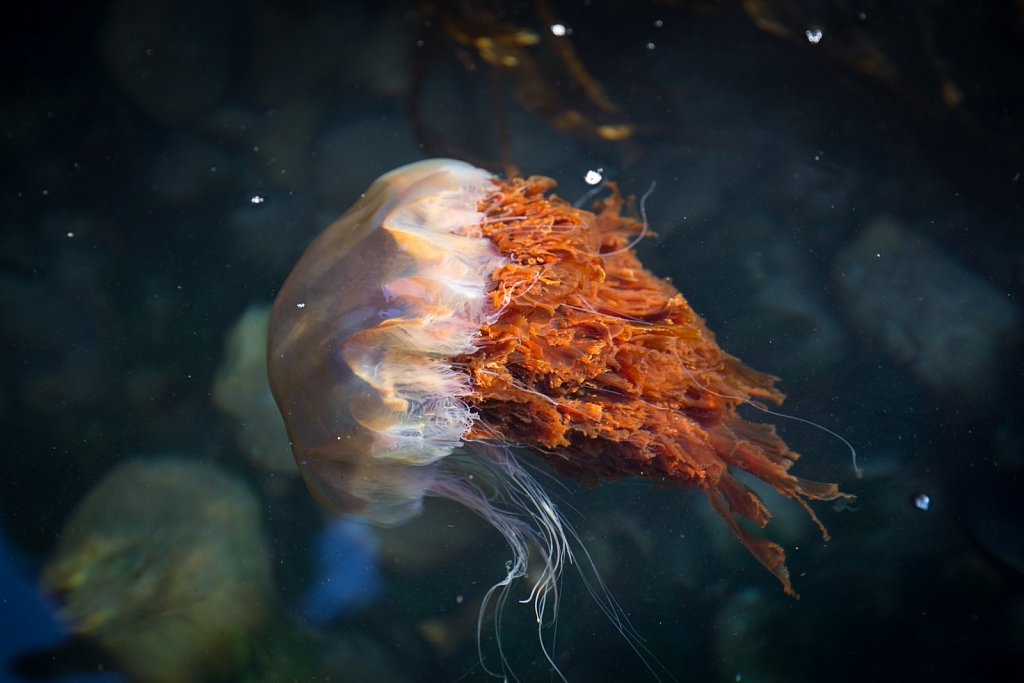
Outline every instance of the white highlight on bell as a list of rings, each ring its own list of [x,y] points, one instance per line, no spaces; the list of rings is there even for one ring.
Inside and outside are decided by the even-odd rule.
[[[353,416],[373,434],[377,458],[398,464],[427,465],[448,455],[462,444],[462,437],[472,426],[474,415],[462,398],[470,394],[469,376],[452,368],[448,359],[476,351],[475,340],[482,325],[489,319],[487,292],[493,272],[507,262],[491,241],[478,233],[485,216],[474,208],[493,188],[489,173],[463,163],[449,160],[439,171],[401,191],[402,198],[380,219],[380,224],[410,256],[410,270],[381,285],[385,299],[400,313],[383,320],[375,327],[347,338],[342,352],[352,371],[379,393],[382,406],[371,414]],[[381,411],[390,419],[381,420]]]

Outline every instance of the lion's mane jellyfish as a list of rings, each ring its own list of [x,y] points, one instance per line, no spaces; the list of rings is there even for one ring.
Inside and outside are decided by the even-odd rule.
[[[531,593],[540,618],[563,563],[571,558],[571,530],[510,446],[528,447],[562,474],[593,481],[629,476],[698,487],[741,542],[793,594],[781,547],[743,528],[740,517],[764,527],[771,516],[761,499],[733,474],[744,470],[799,504],[824,531],[807,501],[841,498],[836,485],[805,480],[788,473],[797,457],[769,425],[750,422],[736,413],[739,404],[783,400],[771,376],[752,370],[717,346],[713,334],[672,285],[645,270],[631,247],[645,226],[620,214],[622,202],[617,190],[591,213],[547,194],[555,182],[542,177],[501,179],[457,160],[428,160],[400,168],[377,179],[357,204],[319,236],[302,257],[276,298],[270,324],[268,359],[271,384],[288,429],[297,463],[311,491],[329,508],[384,524],[399,523],[417,513],[426,494],[455,499],[484,516],[504,534],[516,555],[500,588],[525,572],[529,546],[538,548],[545,566]]]

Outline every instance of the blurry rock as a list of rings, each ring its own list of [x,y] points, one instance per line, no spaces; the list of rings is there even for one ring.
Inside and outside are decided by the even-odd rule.
[[[0,617],[0,669],[2,680],[12,683],[25,683],[32,680],[52,680],[60,670],[64,675],[61,679],[72,683],[81,680],[67,675],[71,671],[93,673],[87,679],[89,683],[119,683],[121,678],[113,673],[96,675],[96,659],[87,662],[90,666],[75,667],[76,662],[69,663],[66,654],[67,633],[64,625],[57,618],[52,604],[41,595],[34,579],[28,570],[32,562],[9,543],[4,529],[0,525],[0,597],[4,609]]]
[[[156,159],[152,171],[151,189],[162,199],[178,203],[193,202],[222,190],[228,178],[228,174],[220,171],[230,168],[231,162],[226,154],[215,146],[188,136],[175,136],[166,146],[162,154]]]
[[[310,162],[310,151],[315,141],[323,113],[315,100],[303,99],[273,108],[256,118],[252,127],[239,133],[239,137],[247,140],[259,161],[260,176],[278,188],[297,191],[302,189],[311,181],[311,175],[315,170]]]
[[[314,175],[314,187],[320,200],[331,208],[331,222],[335,218],[342,207],[346,206],[363,191],[367,177],[372,177],[421,157],[422,153],[412,136],[408,127],[386,117],[377,116],[353,121],[335,126],[324,135],[315,147],[316,167]]]
[[[224,358],[214,383],[214,401],[218,408],[235,419],[237,426],[237,444],[249,461],[261,469],[290,474],[297,473],[284,424],[270,391],[266,370],[267,325],[271,306],[257,304],[249,307],[229,333]]]
[[[495,534],[490,526],[476,515],[453,503],[439,498],[431,499],[425,512],[398,526],[376,528],[376,534],[380,544],[380,559],[382,567],[387,574],[401,576],[418,576],[447,571],[465,565],[465,555],[486,552],[490,543],[496,551],[507,552],[507,548],[503,546],[501,537]]]
[[[359,49],[359,56],[346,64],[352,75],[377,95],[399,98],[405,95],[411,86],[413,58],[412,51],[416,49],[415,22],[406,20],[407,7],[399,5],[385,7],[373,18],[370,30],[366,33],[366,24],[361,25],[351,34],[352,38],[360,37],[363,42]],[[349,27],[356,26],[350,20]]]
[[[840,361],[844,358],[845,343],[840,324],[822,295],[827,285],[809,261],[806,251],[784,237],[777,236],[764,242],[761,249],[751,250],[745,260],[753,287],[753,296],[760,309],[766,312],[774,327],[770,338],[779,340],[788,351],[787,364],[809,370],[820,370]]]
[[[232,47],[228,34],[239,18],[232,16],[230,3],[180,3],[173,0],[159,0],[143,3],[122,0],[114,3],[102,31],[101,50],[111,76],[144,111],[163,123],[182,123],[208,112],[223,98],[231,77],[230,71]]]
[[[480,622],[480,605],[474,601],[470,603],[463,604],[452,614],[424,619],[416,624],[419,634],[427,643],[436,655],[441,658],[451,658],[475,640]]]
[[[0,361],[0,376],[6,400],[24,400],[33,410],[61,421],[74,422],[76,431],[82,434],[84,416],[93,414],[110,396],[111,338],[116,338],[119,330],[109,291],[103,289],[103,278],[112,266],[104,249],[87,248],[88,241],[98,232],[97,224],[88,218],[55,212],[42,217],[44,235],[60,242],[49,246],[45,256],[25,247],[20,253],[46,264],[45,268],[29,271],[23,266],[0,274],[0,325],[5,331],[6,350]],[[58,330],[75,330],[73,344]]]
[[[56,550],[43,571],[44,587],[63,596],[63,613],[77,633],[93,639],[110,652],[134,680],[146,683],[181,683],[230,673],[244,657],[247,635],[265,619],[272,575],[257,501],[244,485],[211,464],[167,457],[128,462],[115,469],[86,496],[68,521]]]
[[[318,535],[316,542],[315,571],[314,581],[304,596],[301,607],[301,614],[307,622],[317,626],[324,626],[335,620],[369,605],[378,598],[384,587],[378,571],[378,543],[375,529],[367,524],[347,519],[336,518],[330,520]]]
[[[714,636],[714,656],[719,681],[753,681],[759,683],[790,680],[785,674],[777,671],[773,657],[772,604],[756,589],[747,589],[734,594],[715,617],[713,630]]]
[[[281,279],[301,254],[304,243],[310,238],[303,230],[309,227],[309,221],[302,219],[302,208],[291,198],[277,192],[266,196],[256,193],[245,198],[240,197],[228,220],[231,231],[235,239],[235,249],[239,257],[264,273],[281,273]],[[275,279],[268,275],[269,280]]]
[[[994,427],[991,436],[992,441],[991,450],[994,455],[994,462],[996,466],[1017,476],[1024,472],[1024,426],[1017,420],[1011,419]]]
[[[342,681],[371,681],[375,683],[403,683],[413,680],[423,680],[427,672],[417,668],[418,660],[406,649],[390,647],[371,637],[355,634],[342,637],[332,637],[323,643],[321,649],[321,671],[317,680]],[[282,680],[292,680],[291,671],[287,679]]]
[[[296,3],[264,2],[245,3],[247,44],[243,55],[245,74],[243,82],[246,92],[261,106],[274,106],[293,102],[316,92],[315,100],[321,100],[334,89],[345,88],[348,73],[361,59],[361,47],[369,39],[367,8],[361,3]]]
[[[1020,316],[1015,306],[987,280],[972,272],[929,242],[888,219],[880,219],[869,225],[859,240],[839,253],[834,263],[833,274],[855,328],[880,345],[885,352],[908,367],[919,381],[937,391],[976,401],[995,389],[998,385],[1000,358],[1020,336]]]

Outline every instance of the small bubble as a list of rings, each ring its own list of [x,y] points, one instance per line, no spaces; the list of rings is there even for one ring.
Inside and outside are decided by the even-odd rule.
[[[596,185],[603,180],[603,174],[602,176],[603,168],[588,170],[584,177],[584,181],[589,185]]]
[[[823,31],[819,28],[811,28],[806,30],[805,34],[808,41],[813,44],[817,44],[822,40],[823,36]]]
[[[266,201],[265,197],[258,195],[254,195],[250,197],[250,203],[256,205],[264,203]]]
[[[75,233],[71,231],[70,231],[66,233],[66,236],[69,238],[73,238],[75,237]]]
[[[464,596],[460,594],[456,596],[456,602],[459,606],[460,605],[464,602]]]
[[[662,20],[658,19],[654,21],[654,26],[658,28],[659,28],[663,27],[664,23]]]
[[[565,25],[557,23],[550,26],[550,30],[552,34],[559,37],[564,37],[567,33],[567,29]]]
[[[147,57],[152,56],[153,56],[155,52],[153,48],[148,48],[145,50],[145,54]]]
[[[931,499],[929,495],[925,493],[916,493],[913,498],[913,503],[916,508],[922,511],[926,511],[929,510],[931,503]]]
[[[656,46],[654,42],[648,42],[646,45],[646,49],[650,51],[656,50]]]
[[[300,309],[302,309],[307,305],[303,302],[301,302],[296,304],[296,307]]]

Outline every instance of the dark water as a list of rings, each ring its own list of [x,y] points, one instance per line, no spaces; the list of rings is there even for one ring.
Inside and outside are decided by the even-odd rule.
[[[488,680],[476,652],[476,606],[509,557],[496,534],[465,511],[435,501],[408,527],[385,531],[339,525],[325,517],[292,470],[258,367],[230,361],[226,337],[247,309],[267,305],[305,245],[383,171],[428,156],[456,156],[494,169],[553,176],[571,201],[588,191],[583,177],[593,169],[638,196],[658,182],[645,208],[656,237],[638,247],[648,268],[673,280],[731,353],[783,379],[787,412],[836,431],[855,445],[864,476],[857,478],[844,443],[799,421],[774,420],[802,458],[797,474],[839,483],[857,502],[816,508],[833,537],[826,545],[792,504],[768,496],[775,518],[765,533],[785,546],[799,601],[791,600],[729,534],[698,493],[633,480],[590,486],[550,483],[664,681],[995,680],[1024,665],[1024,529],[1020,504],[1024,449],[1019,393],[1024,271],[1024,13],[1017,2],[955,4],[810,2],[506,3],[499,14],[485,3],[151,2],[37,4],[4,22],[0,296],[2,395],[0,650],[3,680]],[[566,578],[553,656],[568,680],[655,680],[569,571]],[[520,64],[495,67],[478,38],[541,35],[559,22],[581,63],[614,106],[603,107],[550,42],[524,46]],[[557,680],[543,659],[528,606],[509,602],[502,639],[511,670],[522,680]],[[601,126],[632,126],[626,141],[601,140]],[[487,664],[498,669],[496,645],[488,629],[482,643]],[[259,318],[246,318],[249,345],[259,345]]]

